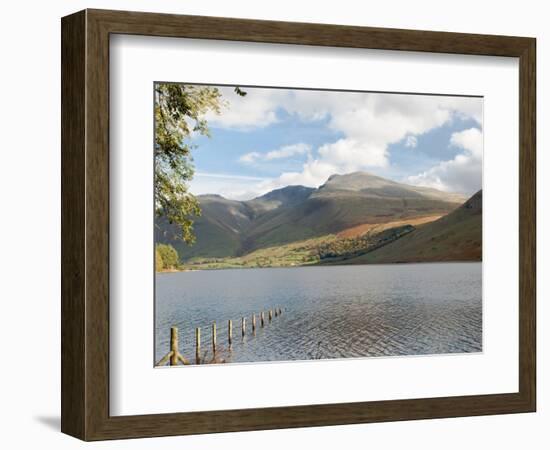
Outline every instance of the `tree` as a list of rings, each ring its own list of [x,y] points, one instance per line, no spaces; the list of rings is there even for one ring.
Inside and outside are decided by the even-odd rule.
[[[157,83],[155,88],[155,207],[157,216],[163,216],[171,223],[175,223],[181,226],[182,233],[181,237],[187,244],[192,244],[195,239],[192,230],[193,221],[191,216],[199,216],[201,211],[198,201],[188,190],[187,182],[192,179],[194,172],[191,151],[195,146],[188,142],[191,132],[209,136],[208,124],[203,116],[209,112],[219,113],[223,104],[220,91],[215,87],[187,85],[171,83]]]
[[[160,252],[158,248],[155,248],[155,263],[156,271],[158,272],[163,270],[164,266],[163,260]]]
[[[192,132],[207,136],[211,136],[205,116],[208,113],[219,114],[222,107],[227,107],[228,103],[222,99],[222,94],[217,87],[190,85],[171,83],[156,83],[155,88],[155,207],[157,216],[166,218],[169,222],[181,226],[182,240],[191,245],[196,240],[193,231],[193,216],[200,216],[201,210],[198,201],[188,190],[188,183],[195,174],[191,152],[197,146],[190,143],[189,139]],[[239,96],[244,97],[248,94],[238,87],[233,90]]]
[[[162,262],[161,267],[164,269],[171,269],[176,268],[179,264],[179,257],[177,251],[171,245],[167,244],[157,244],[156,249],[156,258],[160,257]],[[158,264],[157,267],[158,270]]]

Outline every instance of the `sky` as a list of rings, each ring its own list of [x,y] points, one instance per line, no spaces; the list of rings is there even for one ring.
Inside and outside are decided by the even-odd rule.
[[[230,199],[247,200],[288,185],[321,186],[330,175],[364,171],[403,183],[433,187],[445,191],[471,195],[481,188],[483,136],[482,132],[483,98],[473,97],[285,89],[241,87],[248,95],[239,97],[232,87],[219,87],[226,104],[220,114],[209,113],[207,117],[212,137],[193,135],[190,140],[197,146],[193,151],[196,174],[190,184],[190,191],[195,195],[218,194]]]

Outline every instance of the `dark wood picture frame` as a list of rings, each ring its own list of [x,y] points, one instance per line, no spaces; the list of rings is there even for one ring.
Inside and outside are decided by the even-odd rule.
[[[535,106],[536,40],[531,38],[343,26],[98,10],[87,10],[62,18],[62,371],[62,431],[84,440],[95,440],[285,428],[525,412],[536,411],[536,273],[536,204],[535,200],[536,138]],[[519,58],[519,151],[520,165],[519,244],[519,392],[499,394],[281,407],[253,409],[126,416],[109,416],[109,38],[110,34],[123,34],[376,49],[512,57]]]

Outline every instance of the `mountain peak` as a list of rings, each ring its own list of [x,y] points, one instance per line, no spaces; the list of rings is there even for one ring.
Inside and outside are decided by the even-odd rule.
[[[465,209],[472,210],[472,212],[481,213],[482,209],[482,190],[480,190],[473,195],[464,203],[462,207]]]
[[[286,198],[290,197],[294,197],[298,196],[301,197],[309,195],[314,189],[300,185],[288,185],[288,186],[276,189],[256,198],[257,199],[272,199],[284,197]]]
[[[264,210],[270,210],[275,209],[281,206],[293,206],[306,200],[312,193],[316,189],[298,185],[290,185],[285,187],[273,190],[248,202],[252,206]]]
[[[224,199],[226,198],[219,194],[215,194],[213,193],[211,194],[200,194],[195,197],[200,198],[211,198]]]
[[[373,188],[378,189],[387,186],[394,186],[400,184],[395,182],[372,174],[367,172],[359,171],[346,174],[332,174],[327,180],[319,189],[323,189],[355,191],[360,191]]]
[[[336,195],[337,193],[352,192],[361,195],[385,198],[400,198],[404,199],[419,198],[437,199],[454,203],[462,203],[467,199],[459,194],[445,192],[432,188],[401,183],[366,172],[358,171],[342,175],[338,174],[331,175],[323,185],[318,190],[319,194],[323,195]]]

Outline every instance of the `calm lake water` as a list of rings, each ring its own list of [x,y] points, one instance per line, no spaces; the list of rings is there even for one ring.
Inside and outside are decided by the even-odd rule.
[[[202,351],[210,351],[211,323],[217,322],[219,353],[229,362],[247,362],[451,353],[478,352],[482,350],[482,263],[434,263],[429,264],[376,265],[222,270],[156,274],[156,315],[155,358],[156,362],[169,351],[170,326],[178,326],[180,336],[180,352],[194,362],[195,327],[202,327]],[[262,329],[257,321],[256,336],[251,333],[251,315],[279,306],[284,313],[269,323]],[[227,319],[233,320],[233,344],[230,350],[227,345]],[[241,339],[241,319],[247,317],[247,335]]]

